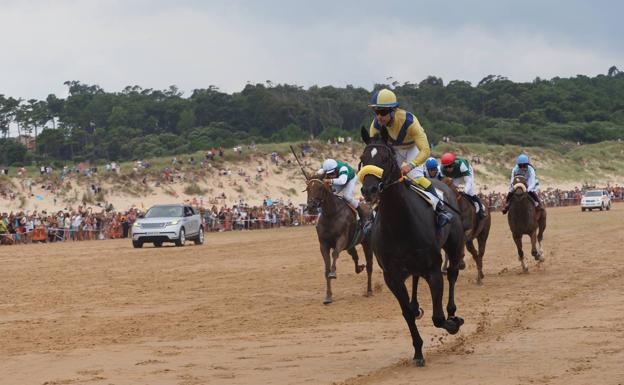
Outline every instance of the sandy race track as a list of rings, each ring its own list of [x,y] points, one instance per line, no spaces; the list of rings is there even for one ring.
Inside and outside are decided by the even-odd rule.
[[[424,284],[419,292],[426,315],[418,324],[425,343],[426,368],[414,368],[409,363],[414,350],[397,303],[382,282],[380,270],[375,264],[374,297],[365,298],[365,275],[356,275],[350,257],[344,252],[339,261],[333,305],[323,306],[324,284],[322,261],[313,227],[259,231],[209,234],[203,246],[132,249],[128,240],[0,247],[0,384],[153,384],[343,384],[348,385],[371,384],[624,384],[624,204],[618,204],[609,212],[581,213],[579,207],[550,209],[544,245],[547,260],[539,269],[532,260],[529,274],[522,274],[505,217],[495,212],[485,262],[484,286],[475,285],[475,269],[472,263],[460,275],[457,292],[458,313],[467,322],[455,337],[432,326],[430,301]]]

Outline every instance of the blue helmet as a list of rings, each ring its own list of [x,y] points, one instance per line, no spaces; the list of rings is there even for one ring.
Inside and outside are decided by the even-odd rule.
[[[431,157],[426,160],[425,165],[427,169],[433,169],[438,167],[438,163],[436,159],[432,157]]]
[[[528,155],[522,154],[517,157],[517,163],[518,165],[525,164],[530,164]]]

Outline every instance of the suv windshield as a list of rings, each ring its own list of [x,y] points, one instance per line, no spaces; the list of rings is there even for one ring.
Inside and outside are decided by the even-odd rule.
[[[183,217],[183,207],[179,206],[157,206],[149,209],[145,217],[147,218],[166,217]]]
[[[600,191],[589,191],[585,193],[584,196],[589,197],[598,197],[602,195],[602,192]]]

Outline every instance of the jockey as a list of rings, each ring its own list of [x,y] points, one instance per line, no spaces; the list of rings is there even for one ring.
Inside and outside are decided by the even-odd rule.
[[[357,212],[361,223],[365,217],[358,200],[354,199],[353,194],[354,189],[357,179],[355,170],[348,164],[344,162],[335,160],[330,158],[325,160],[322,164],[322,166],[317,172],[317,176],[325,181],[336,195],[342,196]]]
[[[395,94],[390,89],[382,89],[373,94],[370,106],[375,114],[375,118],[370,127],[370,136],[372,137],[378,134],[382,127],[386,128],[389,136],[390,144],[395,150],[395,158],[401,168],[401,172],[412,182],[430,194],[435,202],[438,226],[442,227],[452,219],[452,215],[445,210],[441,201],[431,183],[424,175],[423,168],[421,167],[430,154],[429,142],[423,129],[415,115],[400,108]]]
[[[464,190],[463,193],[476,205],[478,217],[483,219],[487,214],[483,204],[474,192],[473,180],[474,178],[474,173],[472,168],[468,161],[462,158],[456,157],[454,153],[449,152],[442,155],[441,160],[442,167],[441,172],[441,177],[448,177],[453,180],[453,184],[457,186],[463,182],[464,186]]]
[[[528,155],[522,154],[517,157],[516,164],[513,168],[511,174],[510,188],[506,198],[505,206],[502,212],[505,215],[509,209],[510,201],[514,188],[513,184],[515,176],[521,176],[525,177],[527,184],[527,192],[535,202],[537,207],[542,207],[538,194],[539,190],[539,184],[534,167],[530,164]]]
[[[439,165],[436,159],[432,157],[431,157],[426,160],[423,170],[425,177],[432,179],[436,179],[441,180],[442,178],[440,170]]]

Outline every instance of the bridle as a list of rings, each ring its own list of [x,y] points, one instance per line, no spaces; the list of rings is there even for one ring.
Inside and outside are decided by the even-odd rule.
[[[400,178],[389,182],[385,179],[385,175],[392,175],[395,170],[399,167],[397,163],[394,159],[394,152],[392,148],[385,144],[377,143],[367,144],[364,150],[365,153],[370,148],[374,149],[381,148],[389,152],[391,156],[391,161],[389,169],[385,170],[379,166],[371,165],[366,165],[360,168],[357,175],[362,184],[365,176],[370,175],[377,177],[380,181],[377,186],[378,187],[379,195],[393,185],[403,182],[404,178],[399,169]]]
[[[327,190],[327,186],[324,184],[322,180],[315,178],[313,178],[306,181],[306,188],[304,191],[308,192],[309,195],[310,191],[310,185],[314,183],[316,184],[316,183],[320,184],[320,188],[326,190]],[[323,197],[321,196],[316,196],[310,199],[313,206],[310,206],[310,204],[308,204],[308,208],[310,209],[312,208],[317,209],[320,207],[322,200],[323,202]]]

